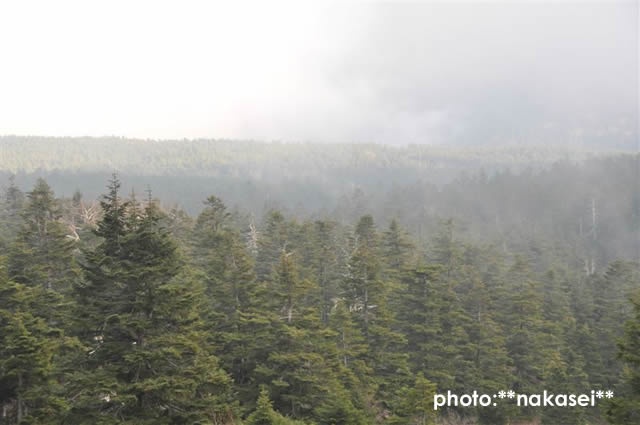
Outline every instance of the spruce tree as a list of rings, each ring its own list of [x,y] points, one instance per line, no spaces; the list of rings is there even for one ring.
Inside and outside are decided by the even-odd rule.
[[[94,250],[87,252],[83,263],[84,279],[74,290],[78,303],[78,333],[88,348],[86,354],[78,359],[78,370],[69,386],[75,395],[69,418],[71,422],[154,424],[163,423],[221,423],[232,420],[234,413],[230,395],[230,378],[220,367],[218,360],[212,353],[214,347],[209,345],[210,338],[202,321],[205,306],[203,284],[186,270],[175,243],[160,223],[161,213],[155,203],[150,203],[140,212],[119,198],[119,181],[114,176],[102,203],[104,214],[96,232],[104,240]]]
[[[508,302],[500,318],[507,334],[506,346],[514,368],[513,378],[511,384],[511,389],[516,392],[528,394],[536,392],[544,382],[544,374],[545,360],[551,357],[552,352],[546,349],[542,303],[541,285],[534,279],[528,264],[524,258],[517,257],[507,276],[512,286]],[[532,409],[520,409],[522,416],[530,416],[534,414]]]
[[[10,176],[9,181],[9,185],[4,191],[3,196],[0,200],[0,223],[3,223],[0,227],[0,249],[6,249],[10,242],[14,240],[20,227],[22,221],[21,214],[24,204],[24,193],[16,186],[14,176]]]
[[[312,267],[313,273],[318,284],[321,318],[323,325],[328,326],[330,311],[333,306],[333,299],[337,297],[338,293],[339,279],[339,257],[336,251],[335,232],[335,224],[327,221],[315,221],[313,228],[313,252]]]
[[[11,424],[28,423],[48,423],[59,420],[68,407],[62,389],[64,357],[77,346],[73,339],[67,338],[61,328],[52,324],[49,315],[42,313],[55,306],[46,305],[52,298],[42,297],[43,287],[31,287],[10,280],[6,272],[6,260],[0,256],[0,403],[3,413],[3,423]]]
[[[397,274],[410,263],[414,247],[406,231],[402,229],[394,218],[390,224],[388,229],[383,234],[381,243],[382,249],[382,254],[388,271],[393,277],[397,278]]]
[[[195,246],[193,250],[194,263],[204,272],[206,279],[206,289],[210,305],[208,319],[221,341],[230,338],[229,332],[237,332],[238,314],[249,306],[250,293],[255,283],[253,264],[240,239],[239,233],[233,228],[231,215],[222,201],[218,198],[211,196],[205,202],[206,207],[197,219],[194,231]]]
[[[10,249],[9,274],[12,280],[32,286],[39,285],[45,288],[60,291],[68,289],[77,276],[77,272],[72,252],[74,248],[74,241],[67,237],[67,230],[60,220],[61,216],[60,208],[49,185],[42,179],[38,179],[32,191],[27,193],[27,201],[22,214],[22,222],[16,238]]]
[[[434,425],[437,414],[433,407],[433,401],[436,391],[436,385],[425,378],[421,371],[416,376],[412,386],[403,388],[402,391],[404,395],[402,402],[396,416],[392,417],[389,422],[395,425],[405,424],[426,425]]]
[[[417,373],[422,373],[443,388],[453,388],[453,371],[443,367],[448,360],[446,356],[446,349],[440,312],[443,301],[443,291],[440,276],[441,267],[437,265],[431,265],[420,264],[403,273],[403,282],[404,286],[402,300],[403,310],[399,312],[399,319],[404,333],[407,337],[411,369]]]
[[[355,230],[355,248],[348,265],[348,274],[343,284],[344,296],[355,322],[359,327],[367,347],[363,360],[374,371],[376,392],[385,409],[392,409],[397,392],[409,380],[409,372],[405,350],[406,339],[397,329],[395,317],[387,304],[390,288],[387,282],[382,280],[379,252],[379,238],[372,217],[367,215],[358,220]]]
[[[618,345],[618,349],[619,357],[625,364],[623,384],[616,387],[615,392],[615,398],[611,400],[606,413],[611,424],[618,425],[640,423],[640,292],[636,292],[631,300],[634,309],[632,318],[626,322],[624,329],[624,335]]]
[[[263,387],[260,392],[255,411],[245,420],[245,425],[303,425],[303,422],[296,421],[285,417],[281,415],[273,409],[267,389]]]
[[[256,273],[258,281],[266,281],[270,276],[273,268],[278,263],[280,255],[283,249],[289,251],[293,248],[290,244],[288,226],[282,213],[278,211],[273,210],[268,212],[262,231],[258,240],[258,251],[256,261]]]
[[[323,383],[322,374],[328,373],[323,357],[315,350],[318,334],[311,333],[320,329],[320,320],[310,303],[306,302],[309,291],[314,289],[312,283],[299,278],[293,253],[283,251],[280,256],[279,264],[274,270],[267,294],[269,298],[265,303],[271,310],[273,346],[263,364],[258,365],[256,371],[261,381],[272,387],[277,410],[295,417],[308,416],[314,404],[313,397],[319,397],[322,391],[320,387]]]

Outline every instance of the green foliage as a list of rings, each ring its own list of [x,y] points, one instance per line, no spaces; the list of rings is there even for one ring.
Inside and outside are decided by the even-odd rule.
[[[275,411],[274,411],[270,400],[268,391],[262,387],[255,411],[249,416],[245,422],[245,425],[302,425],[303,423],[298,421],[292,420],[284,417]]]
[[[50,291],[41,287],[29,287],[22,284],[10,281],[7,275],[4,258],[0,257],[0,404],[4,405],[5,418],[12,423],[39,423],[61,416],[69,407],[64,398],[60,382],[63,376],[64,355],[70,354],[77,345],[74,340],[65,337],[63,329],[51,322],[48,312],[53,308],[61,306],[47,303],[60,299],[53,294],[49,297],[44,296]]]
[[[412,387],[403,387],[401,391],[403,396],[402,401],[396,413],[397,416],[393,417],[390,422],[393,424],[404,424],[431,425],[435,423],[436,417],[436,413],[433,408],[433,400],[436,393],[436,385],[431,382],[420,372],[416,377]]]
[[[38,285],[59,291],[68,289],[75,278],[77,272],[73,255],[74,243],[67,235],[67,231],[60,220],[61,216],[59,206],[49,185],[44,180],[39,179],[32,191],[27,193],[27,201],[22,213],[22,224],[18,230],[16,239],[10,247],[9,254],[9,274],[12,280],[30,285]]]
[[[90,221],[81,195],[59,200],[45,181],[39,181],[25,196],[11,183],[0,205],[0,388],[1,423],[192,424],[434,424],[448,415],[492,425],[530,421],[545,424],[581,425],[602,422],[603,406],[612,424],[635,423],[638,410],[638,329],[640,303],[627,300],[640,286],[637,263],[606,258],[624,257],[599,242],[614,225],[598,227],[582,239],[572,239],[570,229],[556,237],[506,228],[481,239],[474,224],[456,217],[442,220],[424,215],[425,227],[402,227],[416,218],[406,209],[389,205],[399,220],[379,221],[380,210],[360,216],[374,199],[357,188],[334,213],[295,216],[267,205],[268,214],[257,228],[251,215],[229,210],[220,197],[209,196],[196,220],[177,206],[164,207],[150,195],[143,201],[122,198],[120,182],[115,175]],[[496,407],[432,409],[435,390],[441,392],[494,394],[509,388],[521,393],[557,392],[580,393],[599,388],[616,390],[616,398],[595,408],[519,409],[505,402]],[[532,182],[538,177],[505,173],[479,181],[462,179],[480,192],[519,181]],[[445,191],[431,194],[441,207],[455,186],[454,182]],[[416,199],[429,187],[414,190]],[[503,217],[489,218],[503,227]],[[380,233],[376,223],[389,223]],[[346,223],[346,216],[361,217]]]
[[[0,248],[5,249],[10,242],[14,239],[19,229],[21,222],[21,214],[24,203],[24,193],[15,185],[15,176],[9,176],[9,186],[4,191],[2,199],[0,199],[0,222],[3,224],[0,228]]]
[[[624,332],[624,337],[618,345],[619,355],[626,367],[623,376],[623,384],[616,389],[616,398],[612,400],[607,410],[608,418],[611,424],[620,425],[624,424],[637,423],[640,419],[640,292],[637,292],[632,300],[634,311],[634,317],[629,320],[625,325]]]
[[[85,277],[75,290],[78,301],[79,334],[89,351],[78,359],[78,370],[72,377],[69,387],[78,392],[70,414],[70,421],[89,420],[98,423],[111,420],[118,420],[127,423],[222,423],[232,418],[234,407],[230,400],[230,377],[220,368],[218,359],[213,355],[206,329],[202,320],[205,306],[203,302],[204,287],[191,273],[185,270],[176,245],[167,232],[159,225],[161,213],[153,202],[142,211],[127,208],[130,204],[120,201],[118,194],[119,182],[113,178],[103,204],[104,215],[96,233],[105,239],[95,250],[87,253],[83,266]]]

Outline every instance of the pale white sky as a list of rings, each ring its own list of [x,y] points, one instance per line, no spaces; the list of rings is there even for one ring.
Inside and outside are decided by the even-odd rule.
[[[614,121],[632,120],[637,108],[637,2],[583,4],[579,2],[537,2],[375,3],[196,1],[8,1],[0,2],[0,134],[75,136],[112,135],[145,138],[252,138],[264,140],[365,141],[396,143],[441,141],[477,127],[481,135],[511,116],[511,125],[582,126],[562,120],[588,120],[604,111]]]

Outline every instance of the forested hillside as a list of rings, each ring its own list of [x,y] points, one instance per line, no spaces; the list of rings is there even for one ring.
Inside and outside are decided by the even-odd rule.
[[[237,146],[236,159],[203,154],[193,141],[193,157],[182,164],[186,150],[170,154],[171,144],[157,145],[162,153],[138,162],[137,145],[119,152],[128,142],[108,143],[113,155],[95,148],[83,160],[70,141],[38,141],[34,152],[20,153],[11,140],[2,140],[3,168],[8,175],[0,207],[0,423],[93,424],[414,424],[449,423],[582,425],[640,423],[638,339],[640,193],[637,155],[617,154],[565,158],[543,155],[541,160],[516,160],[490,153],[480,162],[472,151],[445,159],[415,159],[428,148],[340,147],[287,146],[290,159],[263,148],[224,144],[227,153]],[[432,409],[435,392],[536,393],[546,389],[570,394],[612,389],[616,396],[589,408],[517,408],[507,401],[494,407]],[[100,199],[82,194],[87,170],[101,178],[112,168],[123,173],[103,179]],[[209,192],[195,209],[179,206],[190,184]],[[47,180],[66,185],[57,196]],[[432,181],[440,168],[448,176]],[[82,165],[100,160],[104,167]]]
[[[463,174],[473,175],[481,171],[490,176],[498,172],[546,169],[558,161],[571,164],[616,153],[577,144],[553,146],[483,146],[462,148],[449,146],[411,145],[402,147],[373,144],[349,144],[265,143],[237,140],[142,140],[118,138],[57,138],[2,136],[0,142],[0,183],[15,173],[17,183],[25,188],[33,185],[38,177],[43,177],[62,195],[71,196],[77,188],[88,198],[95,199],[102,193],[105,182],[114,171],[123,178],[124,190],[127,194],[133,188],[142,192],[149,184],[163,201],[177,201],[192,214],[198,214],[202,207],[201,201],[213,192],[224,198],[231,207],[239,206],[260,216],[272,208],[295,208],[297,213],[314,213],[323,208],[331,211],[343,203],[342,197],[352,197],[358,188],[368,197],[385,198],[392,190],[414,184],[440,185],[449,183]],[[374,213],[381,208],[373,205]]]
[[[640,425],[640,63],[639,0],[575,1],[153,1],[0,1],[0,425]]]
[[[352,224],[367,213],[384,226],[394,218],[401,222],[420,247],[424,246],[442,219],[453,218],[468,239],[499,245],[504,252],[535,253],[540,260],[536,270],[541,271],[560,258],[564,261],[578,261],[588,269],[602,267],[616,259],[637,260],[640,256],[640,228],[639,159],[638,154],[589,150],[576,145],[480,147],[463,149],[443,146],[412,145],[408,146],[261,143],[248,141],[209,140],[156,141],[115,138],[47,138],[6,136],[0,138],[0,188],[7,187],[12,176],[17,187],[26,192],[41,178],[45,179],[60,197],[81,196],[85,203],[94,203],[104,191],[104,183],[116,171],[122,180],[122,192],[128,196],[133,192],[141,196],[149,187],[166,208],[180,208],[195,217],[203,210],[202,200],[213,194],[224,200],[229,209],[240,213],[245,225],[259,225],[274,209],[301,220],[332,220],[344,226]]]

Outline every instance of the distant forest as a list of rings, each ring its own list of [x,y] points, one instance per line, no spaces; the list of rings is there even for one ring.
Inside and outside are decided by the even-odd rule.
[[[575,148],[523,148],[451,149],[425,146],[317,145],[220,141],[140,141],[121,139],[64,139],[1,137],[0,143],[0,353],[0,424],[315,424],[320,425],[413,424],[520,424],[571,425],[640,423],[640,154],[586,151]],[[616,395],[590,408],[517,408],[506,400],[495,407],[433,409],[433,394],[512,391],[529,394],[546,390],[575,394],[612,390]]]
[[[421,145],[399,147],[371,144],[319,144],[265,143],[237,140],[170,140],[162,141],[115,138],[53,138],[0,136],[0,183],[15,173],[17,184],[25,189],[33,185],[38,177],[45,177],[58,193],[70,197],[78,188],[86,198],[95,199],[102,193],[105,181],[116,171],[122,178],[125,192],[146,190],[149,185],[163,201],[175,201],[194,215],[202,209],[202,199],[215,192],[232,207],[238,206],[260,216],[275,207],[295,210],[297,214],[333,213],[337,207],[360,191],[372,202],[382,202],[393,192],[416,185],[441,186],[463,176],[472,177],[481,174],[491,177],[498,173],[537,172],[559,162],[568,166],[588,160],[618,153],[573,145],[553,146],[520,146],[463,148]]]
[[[417,145],[408,146],[262,143],[249,141],[213,140],[152,141],[117,138],[49,138],[0,136],[0,189],[8,187],[10,177],[18,188],[26,191],[42,176],[61,197],[81,196],[85,202],[95,202],[104,191],[105,183],[115,171],[123,182],[122,193],[144,196],[149,189],[166,207],[183,210],[192,215],[198,215],[204,207],[203,200],[214,193],[249,224],[259,225],[272,209],[301,220],[330,219],[344,225],[352,224],[362,215],[369,214],[379,223],[387,224],[393,219],[401,221],[420,245],[425,242],[443,219],[452,218],[467,237],[500,245],[505,252],[541,251],[553,256],[558,246],[573,246],[573,258],[603,266],[615,258],[640,259],[640,177],[639,156],[634,153],[600,151],[568,145],[539,147],[518,146],[463,148]]]

